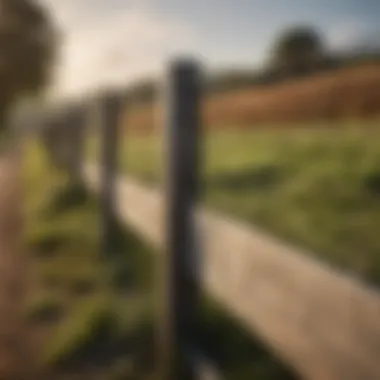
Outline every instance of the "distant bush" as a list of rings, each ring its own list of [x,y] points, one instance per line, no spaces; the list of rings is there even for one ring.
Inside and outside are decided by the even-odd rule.
[[[92,294],[94,294],[98,287],[98,284],[94,279],[90,278],[80,278],[72,281],[70,285],[70,294],[77,297],[88,296]]]
[[[89,198],[88,194],[86,190],[82,184],[78,183],[71,183],[62,188],[54,194],[50,204],[51,212],[53,215],[74,209],[81,206],[87,202]]]
[[[318,69],[326,54],[324,40],[320,33],[313,28],[306,26],[296,26],[288,29],[282,32],[275,42],[272,53],[270,65],[276,70],[290,76],[295,76],[312,73]]]
[[[26,314],[28,320],[33,323],[40,323],[44,324],[57,322],[64,314],[64,309],[61,304],[60,300],[52,296],[47,296],[45,295],[32,301],[27,307]]]
[[[56,235],[47,235],[44,230],[40,232],[41,233],[31,237],[28,242],[34,251],[36,256],[43,259],[53,258],[57,253],[64,243],[64,236]]]

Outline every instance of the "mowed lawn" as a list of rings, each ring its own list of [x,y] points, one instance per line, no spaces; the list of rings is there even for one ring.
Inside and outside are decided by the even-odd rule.
[[[330,129],[310,129],[237,132],[214,132],[207,135],[203,145],[203,172],[202,179],[204,183],[203,202],[207,205],[260,226],[276,235],[305,248],[321,258],[372,283],[380,284],[380,128],[362,129],[360,125]],[[122,173],[140,177],[148,183],[160,182],[162,178],[163,148],[162,137],[138,137],[127,135],[123,141],[122,158]]]

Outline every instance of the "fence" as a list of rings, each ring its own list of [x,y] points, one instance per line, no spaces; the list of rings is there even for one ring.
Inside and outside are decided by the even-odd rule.
[[[106,96],[99,105],[103,135],[102,157],[100,165],[83,161],[82,149],[83,133],[83,118],[67,119],[61,128],[46,130],[46,141],[58,161],[81,176],[86,185],[101,196],[104,225],[103,245],[106,251],[112,217],[114,213],[164,254],[166,274],[161,303],[166,307],[161,322],[161,350],[164,354],[160,361],[165,379],[195,379],[197,375],[188,354],[193,351],[199,291],[204,288],[217,298],[253,332],[270,345],[276,353],[288,362],[306,379],[316,380],[365,379],[380,379],[380,367],[377,360],[380,355],[380,295],[360,283],[309,259],[308,255],[253,228],[197,206],[199,191],[198,167],[200,135],[199,107],[201,78],[197,65],[187,62],[180,62],[173,65],[168,76],[166,104],[167,121],[166,140],[168,145],[166,161],[166,177],[164,193],[156,189],[148,189],[132,179],[117,177],[117,147],[120,110],[123,106],[121,99],[112,95]],[[63,150],[55,149],[58,144]]]

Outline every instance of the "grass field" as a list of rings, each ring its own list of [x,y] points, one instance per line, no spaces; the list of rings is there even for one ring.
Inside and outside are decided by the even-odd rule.
[[[113,248],[105,258],[99,253],[99,211],[97,201],[77,184],[70,182],[67,176],[53,169],[48,163],[48,158],[40,147],[31,147],[26,160],[25,183],[27,190],[27,242],[31,250],[32,274],[30,299],[26,309],[39,355],[39,360],[44,371],[51,371],[49,380],[60,379],[70,380],[75,378],[108,380],[129,379],[152,379],[154,359],[154,342],[155,316],[153,309],[155,295],[153,277],[155,255],[132,235],[116,224]],[[243,328],[221,308],[206,297],[203,303],[199,338],[202,351],[223,370],[225,379],[242,380],[258,379],[295,380],[295,376],[268,352],[264,346],[245,332]]]
[[[262,132],[214,132],[206,136],[203,151],[204,202],[208,205],[263,227],[275,234],[312,251],[319,257],[374,284],[380,285],[380,162],[379,129],[363,130],[360,124],[353,123],[342,129],[311,129]],[[154,137],[141,137],[127,136],[123,144],[122,159],[123,173],[137,176],[150,183],[161,181],[163,149],[162,141]]]

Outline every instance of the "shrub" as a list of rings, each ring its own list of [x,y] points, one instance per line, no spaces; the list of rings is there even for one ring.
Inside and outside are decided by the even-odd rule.
[[[92,348],[109,339],[114,330],[115,321],[112,311],[103,298],[95,298],[83,304],[68,317],[52,336],[52,340],[45,348],[41,358],[41,364],[50,367],[60,367],[72,361],[78,360],[90,352]]]
[[[34,300],[27,306],[26,313],[27,318],[30,322],[35,323],[41,324],[50,323],[54,323],[61,319],[64,315],[65,311],[59,299],[49,295],[44,295]]]

